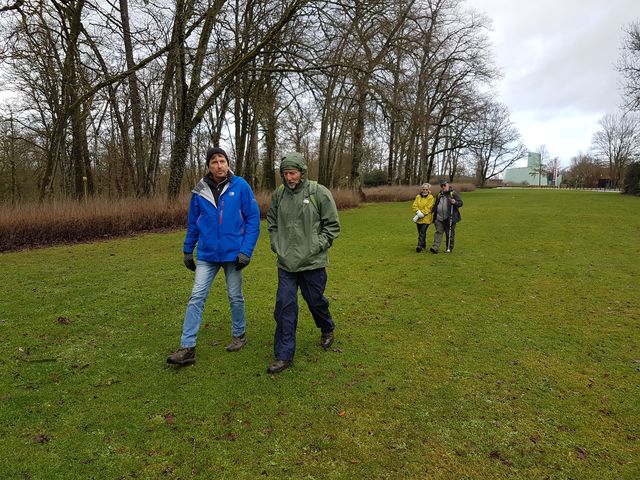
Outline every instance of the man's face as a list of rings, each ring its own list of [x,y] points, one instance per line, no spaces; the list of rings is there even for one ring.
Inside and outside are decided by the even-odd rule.
[[[441,184],[440,187],[442,192],[444,192],[448,191],[448,184]]]
[[[229,168],[226,158],[221,154],[216,153],[211,157],[209,164],[209,169],[212,175],[213,179],[217,182],[219,182],[226,178]]]
[[[285,169],[283,172],[284,179],[287,185],[291,189],[295,189],[301,180],[302,172],[296,169]]]

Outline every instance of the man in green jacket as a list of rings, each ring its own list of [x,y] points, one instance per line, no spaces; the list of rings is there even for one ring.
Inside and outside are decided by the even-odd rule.
[[[282,158],[280,168],[283,184],[273,192],[270,206],[267,213],[267,223],[271,248],[278,258],[278,284],[274,314],[276,325],[274,340],[274,351],[275,361],[267,369],[269,373],[278,373],[291,365],[295,351],[298,314],[297,292],[299,288],[317,326],[321,331],[320,345],[326,350],[333,342],[335,325],[329,310],[329,301],[324,295],[327,280],[328,250],[341,230],[336,206],[330,191],[325,187],[307,179],[307,166],[302,153],[289,153]]]

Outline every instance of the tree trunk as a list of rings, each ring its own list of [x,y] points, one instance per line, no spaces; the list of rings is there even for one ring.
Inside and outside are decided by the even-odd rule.
[[[369,79],[366,75],[358,86],[356,106],[357,117],[353,135],[353,150],[351,170],[349,181],[349,185],[352,190],[357,191],[363,198],[363,193],[361,187],[361,182],[359,170],[363,158],[366,108],[367,88],[364,86],[368,85]]]
[[[234,111],[235,123],[235,137],[236,159],[235,173],[242,176],[244,173],[244,164],[245,158],[249,124],[249,108],[246,83],[248,81],[246,73],[238,84],[238,89],[236,94]]]
[[[332,104],[333,100],[333,90],[335,87],[335,80],[329,77],[328,85],[326,89],[321,115],[322,115],[319,140],[318,173],[318,182],[326,186],[330,186],[331,182],[331,168],[329,158],[329,152],[330,146],[328,137],[330,129]]]
[[[62,68],[62,77],[60,81],[62,88],[60,104],[55,106],[57,111],[54,115],[51,141],[50,141],[45,170],[41,185],[39,199],[42,201],[52,192],[55,170],[64,149],[65,132],[68,119],[79,109],[75,108],[71,112],[71,107],[78,95],[78,88],[76,71],[77,51],[77,45],[80,31],[82,27],[81,22],[81,15],[85,0],[79,0],[64,6],[56,5],[60,10],[63,20],[68,19],[68,30],[67,48]],[[82,188],[82,166],[79,144],[72,144],[72,154],[75,190],[76,197]]]
[[[171,200],[176,200],[180,192],[184,171],[186,161],[190,146],[193,127],[185,125],[178,128],[176,125],[176,136],[173,143],[173,148],[170,163],[170,174],[168,188],[168,198]]]
[[[263,190],[270,191],[274,189],[276,184],[274,167],[275,165],[277,142],[277,121],[275,113],[273,110],[269,109],[266,113],[265,128],[265,154],[263,164],[261,186]]]
[[[244,179],[254,188],[257,184],[257,176],[256,174],[258,161],[259,151],[258,145],[259,141],[258,126],[258,122],[255,115],[251,120],[249,139],[244,170]]]
[[[10,143],[8,155],[9,157],[11,177],[11,203],[13,204],[17,203],[19,196],[17,185],[16,164],[16,154],[15,145],[16,135],[14,121],[12,112],[10,109]]]
[[[143,186],[143,195],[147,197],[151,196],[155,191],[160,154],[162,143],[164,128],[164,121],[169,101],[172,79],[176,69],[177,52],[180,46],[176,46],[168,55],[164,79],[153,131],[151,142],[150,154],[148,160],[145,180]],[[174,35],[176,34],[174,26]]]
[[[135,181],[137,195],[143,194],[146,189],[143,184],[146,179],[145,164],[143,142],[141,103],[136,73],[134,72],[129,75],[128,80],[130,93],[131,111],[131,119],[133,128],[134,146],[136,173],[137,173]],[[129,70],[134,69],[135,66],[129,21],[128,0],[119,0],[121,21],[127,68]]]

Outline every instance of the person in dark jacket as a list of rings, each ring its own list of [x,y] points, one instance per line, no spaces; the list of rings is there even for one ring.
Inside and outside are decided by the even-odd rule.
[[[213,147],[208,149],[206,158],[208,171],[193,190],[188,213],[188,227],[183,249],[185,266],[195,272],[194,286],[186,309],[179,349],[166,359],[168,363],[182,365],[195,362],[195,350],[197,334],[201,324],[204,306],[213,280],[220,269],[224,270],[232,324],[232,342],[226,347],[227,351],[238,351],[246,344],[246,326],[244,298],[242,292],[242,269],[248,265],[259,235],[260,223],[259,208],[251,188],[245,180],[231,172],[227,154],[222,148]],[[197,259],[192,255],[197,243]]]
[[[432,210],[436,228],[436,232],[434,236],[434,241],[430,250],[434,254],[438,253],[443,234],[443,232],[446,236],[446,252],[453,252],[455,237],[455,229],[456,225],[461,219],[459,209],[464,204],[458,193],[451,187],[446,179],[440,180],[440,191],[437,196]]]
[[[329,310],[329,301],[324,295],[327,280],[328,250],[341,230],[336,206],[330,191],[325,187],[307,179],[307,165],[301,153],[286,154],[281,161],[280,168],[283,184],[273,192],[267,215],[267,221],[272,251],[278,255],[278,283],[274,313],[276,328],[274,336],[274,350],[275,362],[268,367],[268,373],[278,373],[291,365],[295,351],[298,314],[298,292],[299,288],[317,326],[321,330],[320,346],[327,350],[333,343],[335,325]]]

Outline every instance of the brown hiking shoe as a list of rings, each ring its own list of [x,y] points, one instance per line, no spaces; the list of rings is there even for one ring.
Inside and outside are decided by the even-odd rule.
[[[267,369],[268,374],[269,373],[278,373],[288,368],[292,363],[292,361],[286,360],[276,360],[275,362],[270,365]]]
[[[167,358],[167,363],[172,364],[184,366],[195,362],[195,347],[191,347],[189,348],[181,348],[179,349]]]
[[[239,351],[246,343],[246,335],[244,334],[240,336],[233,336],[232,339],[231,343],[226,347],[226,351],[231,352]]]

